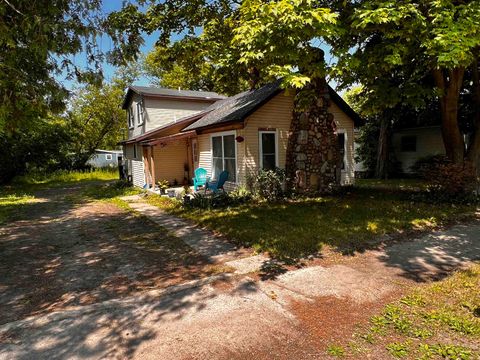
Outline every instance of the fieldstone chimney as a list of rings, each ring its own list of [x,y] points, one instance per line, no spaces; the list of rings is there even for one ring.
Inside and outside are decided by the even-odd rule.
[[[298,91],[295,100],[287,150],[286,169],[289,180],[289,187],[299,192],[315,194],[328,193],[340,185],[341,173],[341,158],[335,123],[333,114],[328,112],[330,101],[329,88],[324,78],[315,78],[303,89]]]

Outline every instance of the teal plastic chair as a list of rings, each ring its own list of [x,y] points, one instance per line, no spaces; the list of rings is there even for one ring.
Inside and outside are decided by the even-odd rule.
[[[224,191],[224,185],[227,180],[228,180],[229,175],[228,171],[222,171],[219,176],[217,181],[213,181],[211,182],[207,180],[207,181],[205,185],[205,191],[206,193],[207,189],[211,190],[212,192],[217,193],[220,189]]]
[[[207,176],[207,170],[206,170],[203,168],[197,168],[194,172],[195,177],[193,179],[192,177],[194,187],[194,191],[197,191],[198,187],[201,186],[205,186],[206,182],[210,179]]]

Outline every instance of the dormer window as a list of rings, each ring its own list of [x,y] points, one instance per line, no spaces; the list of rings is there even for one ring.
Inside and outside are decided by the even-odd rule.
[[[144,110],[143,101],[137,103],[137,116],[138,126],[142,125],[144,122]]]
[[[129,107],[127,111],[128,126],[130,130],[131,129],[134,127],[134,112],[132,107]]]

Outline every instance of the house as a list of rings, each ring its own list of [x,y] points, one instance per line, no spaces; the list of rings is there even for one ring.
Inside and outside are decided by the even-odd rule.
[[[96,168],[117,167],[122,157],[123,152],[120,150],[105,150],[97,149],[92,157],[88,160],[87,164],[88,164]]]
[[[442,136],[441,128],[438,124],[433,126],[412,127],[396,130],[392,135],[392,146],[395,159],[398,162],[402,172],[406,174],[412,173],[411,167],[414,165],[417,160],[432,155],[446,154]]]
[[[131,86],[128,89],[122,106],[127,112],[129,130],[128,139],[123,142],[124,154],[127,161],[128,173],[136,186],[149,187],[161,180],[167,180],[173,185],[188,182],[192,178],[194,169],[201,167],[206,169],[210,177],[216,178],[223,169],[229,171],[229,185],[245,184],[248,178],[260,169],[285,168],[287,161],[287,153],[294,103],[293,91],[282,90],[279,80],[257,89],[246,91],[231,97],[226,98],[216,93]],[[334,90],[328,87],[326,96],[325,107],[335,122],[343,159],[341,163],[341,183],[346,184],[354,182],[354,127],[362,124],[361,119]],[[305,145],[296,145],[296,147],[308,146],[309,140],[312,136],[307,130],[300,130],[299,139],[305,140]],[[299,153],[296,164],[305,168],[306,155]]]

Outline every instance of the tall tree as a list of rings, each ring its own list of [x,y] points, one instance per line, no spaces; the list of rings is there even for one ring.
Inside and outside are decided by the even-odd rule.
[[[60,77],[90,82],[99,82],[101,75],[100,63],[103,58],[96,45],[102,18],[100,11],[100,0],[54,0],[14,1],[0,0],[0,99],[0,134],[3,148],[8,149],[2,153],[0,164],[0,182],[7,181],[17,174],[24,172],[30,164],[35,163],[37,167],[43,161],[48,165],[61,162],[57,150],[63,149],[62,142],[66,136],[61,125],[52,120],[52,116],[63,111],[70,92],[56,79]],[[87,65],[79,66],[74,62],[73,55],[82,53],[87,59]],[[59,136],[55,137],[49,136],[48,131]],[[54,143],[56,148],[52,149]]]
[[[340,59],[338,66],[340,77],[344,83],[360,82],[377,93],[382,108],[391,108],[405,100],[412,101],[425,99],[427,94],[438,97],[441,112],[443,137],[448,157],[454,162],[462,165],[466,155],[466,145],[460,129],[458,111],[465,71],[473,64],[478,55],[480,43],[480,1],[463,1],[441,0],[417,1],[366,0],[350,2],[348,9],[341,13],[342,28],[349,29],[341,36],[331,41]],[[385,80],[392,74],[398,72],[402,75],[394,77],[401,80],[400,85]],[[428,82],[421,79],[430,79],[431,86],[425,86]],[[477,152],[471,147],[467,152]],[[479,158],[472,154],[471,158]]]
[[[0,131],[15,132],[19,127],[33,125],[36,119],[50,111],[58,111],[62,109],[68,94],[67,90],[54,78],[58,75],[65,74],[68,78],[89,81],[97,81],[101,74],[98,61],[100,55],[96,46],[96,38],[101,19],[100,12],[100,0],[52,0],[30,1],[11,1],[1,0],[0,5],[0,94],[2,100],[0,107]],[[84,51],[89,64],[83,69],[75,64],[71,56]]]

